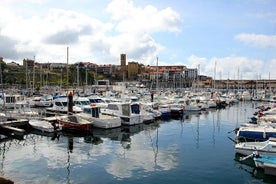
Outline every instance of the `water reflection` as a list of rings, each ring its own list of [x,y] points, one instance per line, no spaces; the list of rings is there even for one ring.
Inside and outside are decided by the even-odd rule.
[[[73,142],[74,144],[73,139],[73,137],[68,137],[68,142],[67,157],[68,155],[67,160],[67,174],[66,178],[67,182],[65,183],[71,183],[70,180],[70,154],[73,153]]]
[[[150,124],[152,125],[131,126],[124,130],[121,141],[123,149],[117,149],[114,154],[118,156],[113,157],[111,161],[105,168],[107,172],[119,178],[141,177],[154,171],[158,171],[169,170],[176,167],[178,164],[178,149],[176,145],[172,145],[167,148],[159,146],[158,138],[159,134],[159,124]],[[144,130],[143,133],[138,133],[142,130]],[[139,173],[143,175],[139,177]]]
[[[150,124],[141,124],[133,126],[122,127],[108,130],[98,129],[93,129],[90,134],[82,134],[70,132],[46,133],[34,130],[29,131],[17,147],[14,142],[8,141],[1,144],[1,174],[5,176],[5,169],[13,171],[9,174],[13,174],[18,167],[26,168],[26,164],[31,168],[26,172],[34,172],[36,176],[47,180],[47,176],[42,173],[37,173],[34,165],[39,164],[39,169],[52,173],[54,170],[59,173],[53,176],[52,180],[56,181],[60,181],[62,177],[63,183],[74,183],[75,178],[72,178],[72,170],[77,165],[100,162],[108,155],[109,160],[103,161],[103,166],[107,173],[119,178],[126,178],[133,177],[135,172],[140,170],[142,175],[153,171],[169,170],[177,166],[178,151],[177,146],[173,145],[166,147],[159,147],[159,131],[160,125],[158,121]],[[21,171],[24,176],[20,175],[27,180],[34,176],[23,173],[27,171],[23,168]],[[122,146],[114,146],[110,145],[110,141],[115,141]],[[7,153],[6,148],[7,143],[11,146],[12,151]],[[5,165],[6,155],[9,163],[12,159],[14,164]],[[20,155],[15,154],[20,150]]]
[[[243,155],[236,153],[234,159],[237,164],[238,169],[242,170],[242,171],[247,173],[251,175],[252,177],[256,179],[265,181],[267,183],[275,183],[275,177],[267,175],[265,175],[264,170],[260,168],[256,168],[253,159],[247,159],[243,161],[240,161],[240,159]]]
[[[244,111],[244,103],[233,107],[220,110],[214,109],[193,114],[193,113],[184,114],[183,119],[177,120],[171,120],[133,126],[110,129],[94,129],[90,132],[83,133],[61,132],[54,134],[47,134],[33,130],[24,136],[24,140],[18,140],[10,138],[3,139],[0,143],[0,174],[8,178],[12,177],[14,181],[31,181],[39,179],[42,183],[88,183],[92,181],[99,183],[115,182],[124,178],[131,179],[131,181],[149,176],[148,179],[154,182],[157,176],[163,179],[163,171],[167,171],[166,174],[173,176],[178,175],[177,181],[185,181],[182,183],[188,183],[187,176],[197,178],[207,175],[211,178],[224,174],[228,175],[228,178],[233,177],[236,170],[240,170],[247,179],[252,180],[251,176],[256,175],[253,179],[257,178],[261,178],[262,173],[254,168],[243,164],[233,160],[233,147],[229,146],[230,142],[227,137],[234,137],[234,134],[227,133],[235,128],[237,124],[243,123],[248,115],[251,114],[249,110]],[[211,179],[215,183],[221,183],[216,181]],[[227,172],[232,169],[234,172]],[[264,180],[268,180],[266,176]]]

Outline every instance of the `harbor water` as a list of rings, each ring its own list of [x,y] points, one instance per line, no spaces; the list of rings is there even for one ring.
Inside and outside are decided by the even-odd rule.
[[[255,168],[253,162],[239,162],[239,156],[235,154],[234,147],[235,132],[233,130],[249,120],[260,104],[256,102],[241,102],[223,109],[215,109],[203,111],[199,113],[186,113],[181,119],[173,119],[135,126],[123,127],[107,130],[93,129],[91,134],[81,134],[77,135],[72,133],[44,134],[38,131],[31,130],[25,135],[23,140],[11,138],[1,139],[0,148],[0,176],[11,180],[18,184],[32,183],[49,184],[65,183],[69,184],[87,184],[126,183],[130,184],[139,183],[165,184],[170,183],[247,183],[275,183],[276,178],[264,174],[263,170]]]

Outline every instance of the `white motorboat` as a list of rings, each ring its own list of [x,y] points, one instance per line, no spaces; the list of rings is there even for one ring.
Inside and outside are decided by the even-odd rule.
[[[2,109],[11,109],[15,107],[17,103],[26,102],[26,97],[24,95],[18,94],[7,94],[3,93],[1,96],[0,101],[0,105]]]
[[[253,100],[252,99],[252,97],[249,91],[245,90],[247,91],[243,91],[240,97],[240,100],[247,101]]]
[[[260,142],[242,142],[238,143],[235,145],[235,149],[236,153],[238,153],[244,155],[249,155],[253,153],[254,151],[258,151],[260,154],[275,155],[276,155],[276,138],[270,137],[268,140]]]
[[[68,112],[68,101],[66,97],[60,97],[62,98],[57,98],[54,100],[53,101],[53,106],[51,107],[46,108],[46,113],[49,114],[51,113],[56,114],[67,114]],[[81,107],[80,107],[73,105],[73,113],[78,113],[82,112],[82,111]]]
[[[35,107],[48,107],[52,106],[53,97],[50,95],[45,95],[43,96],[38,96],[33,98],[30,102],[30,104],[31,104]]]
[[[111,102],[113,103],[109,103],[107,107],[104,109],[102,109],[102,113],[105,114],[116,116],[121,118],[121,123],[124,125],[133,125],[143,123],[143,119],[141,115],[140,114],[139,105],[134,105],[129,103],[117,102]]]
[[[140,105],[142,114],[143,112],[147,112],[147,113],[151,114],[150,116],[149,114],[149,119],[151,119],[150,117],[151,115],[155,118],[153,119],[161,119],[162,117],[162,113],[160,111],[153,108],[154,105],[153,102],[141,102]]]
[[[105,102],[103,98],[96,95],[91,95],[87,97],[89,100],[91,104],[95,104],[100,107],[107,107],[108,103]]]
[[[201,111],[202,109],[201,105],[203,104],[196,103],[198,102],[194,99],[190,99],[188,98],[184,100],[180,100],[178,103],[183,105],[184,109],[184,111]]]
[[[83,112],[76,115],[81,116],[85,119],[91,122],[94,127],[107,129],[112,128],[120,127],[121,125],[121,118],[117,116],[110,115],[101,113],[101,107],[99,107],[97,105],[89,106],[83,106]]]
[[[14,108],[12,110],[10,109],[6,111],[6,117],[9,119],[23,119],[21,118],[31,119],[39,117],[39,112],[37,110],[30,108],[29,104],[25,101],[19,101],[21,102],[17,102],[14,104]]]
[[[74,97],[73,99],[75,107],[76,106],[82,108],[86,106],[89,106],[91,103],[87,97]]]

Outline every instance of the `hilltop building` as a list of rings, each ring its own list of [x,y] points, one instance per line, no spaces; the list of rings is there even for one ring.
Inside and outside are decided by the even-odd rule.
[[[188,68],[183,65],[152,66],[140,64],[138,62],[134,61],[127,62],[127,58],[126,54],[120,54],[119,65],[107,64],[100,65],[89,62],[79,62],[72,64],[54,62],[56,63],[38,63],[31,59],[23,59],[23,66],[13,62],[7,64],[7,68],[4,72],[4,83],[24,86],[27,81],[34,81],[35,85],[39,86],[48,85],[71,85],[80,84],[93,85],[97,84],[97,80],[109,80],[111,85],[117,82],[121,82],[121,81],[129,83],[131,82],[143,84],[145,86],[152,89],[157,88],[170,88],[174,89],[181,88],[191,88],[198,89],[202,88],[229,89],[261,89],[270,90],[276,89],[276,80],[233,80],[229,79],[225,80],[213,80],[210,76],[199,75],[197,68]],[[69,69],[69,75],[66,74],[65,68]],[[0,57],[0,61],[4,62],[3,57]]]

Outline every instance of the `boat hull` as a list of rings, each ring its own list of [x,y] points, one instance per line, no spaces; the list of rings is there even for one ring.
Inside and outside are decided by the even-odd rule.
[[[271,137],[276,138],[276,128],[270,127],[242,127],[238,130],[237,135],[237,137],[240,139],[246,139],[263,140],[267,140]]]
[[[62,128],[68,129],[79,130],[90,130],[91,128],[91,124],[80,124],[76,123],[63,120],[57,120],[60,125],[62,125]]]
[[[271,156],[267,155],[259,154],[259,156],[253,158],[254,162],[256,167],[264,169],[264,173],[270,175],[276,176],[276,156]]]
[[[37,120],[31,119],[33,120],[29,120],[29,124],[35,129],[39,130],[43,132],[55,132],[56,130],[55,128],[50,122],[42,120]]]

